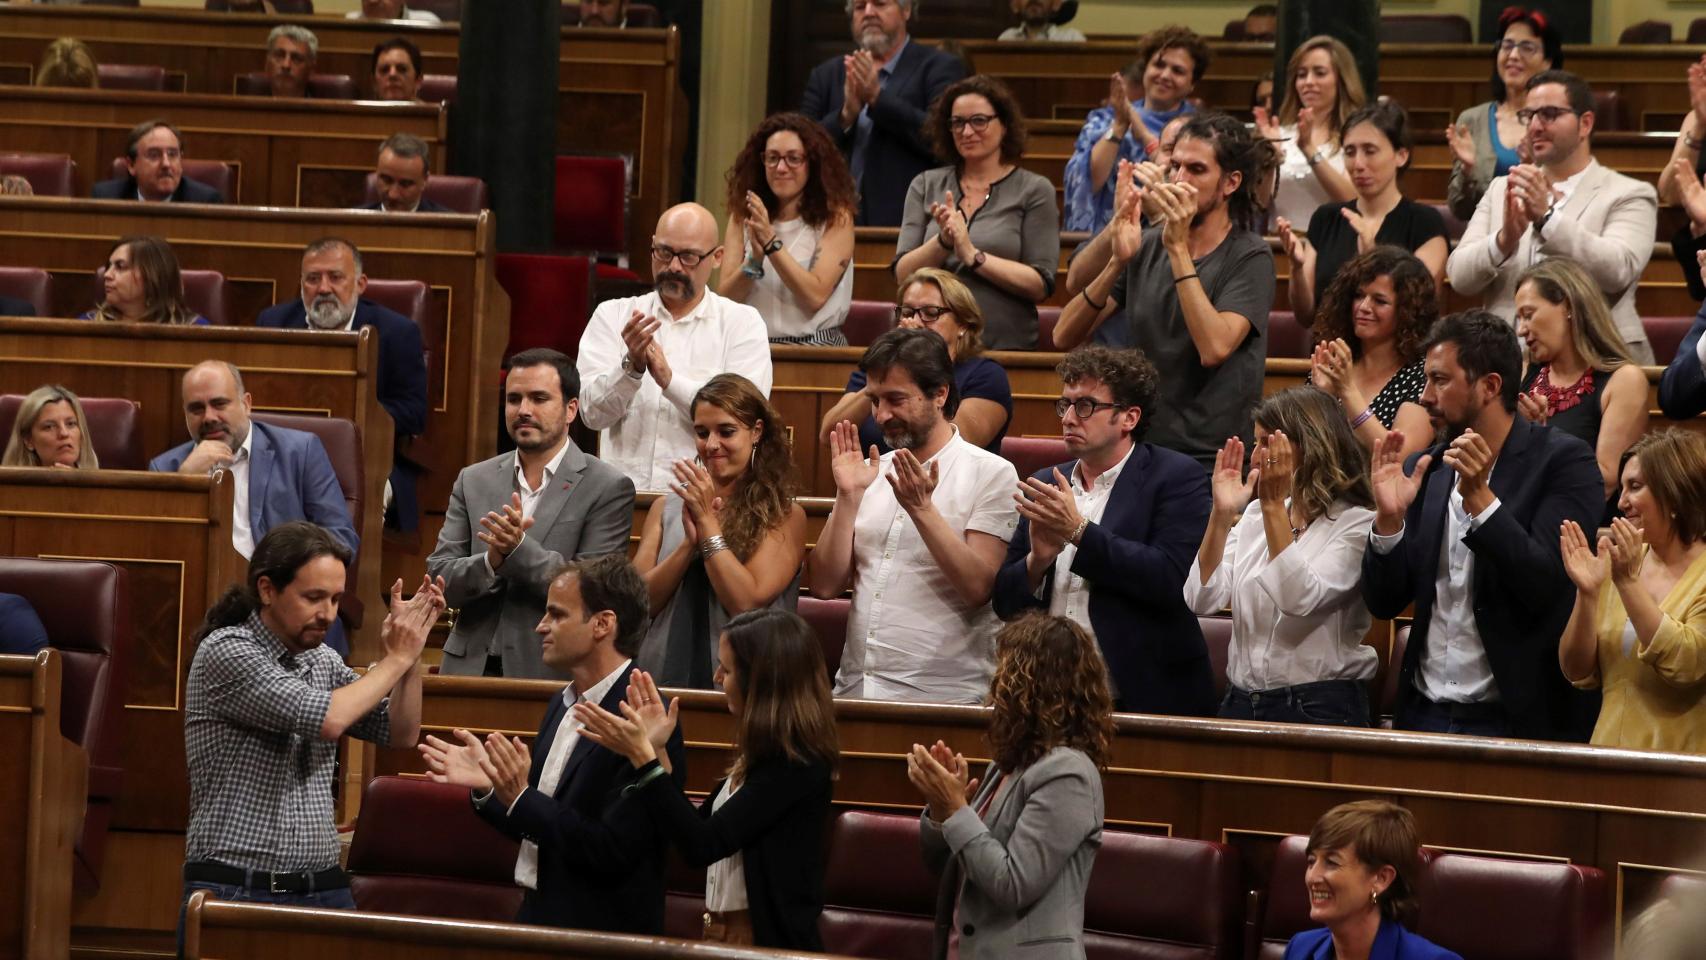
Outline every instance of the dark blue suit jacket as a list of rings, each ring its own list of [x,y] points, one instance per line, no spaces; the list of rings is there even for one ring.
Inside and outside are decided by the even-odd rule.
[[[415,212],[422,213],[454,213],[457,212],[434,201],[429,197],[423,194]],[[360,209],[371,210],[384,210],[383,201],[363,205]]]
[[[883,84],[879,96],[869,109],[873,124],[862,177],[857,225],[899,226],[902,221],[906,194],[914,177],[925,170],[939,165],[924,129],[927,109],[944,88],[967,75],[963,61],[913,38],[901,53],[892,74]],[[844,98],[845,71],[841,55],[815,66],[808,79],[800,111],[820,121],[846,157],[851,157],[856,127],[843,131],[839,115]]]
[[[1404,928],[1401,924],[1383,919],[1370,951],[1369,960],[1463,960],[1458,954],[1438,946]],[[1326,960],[1333,955],[1330,929],[1319,928],[1297,934],[1288,943],[1283,960]]]
[[[36,315],[34,305],[29,301],[10,297],[0,296],[0,316],[29,317]]]
[[[1091,583],[1089,610],[1091,623],[1119,696],[1119,709],[1142,713],[1207,716],[1215,711],[1213,672],[1197,618],[1184,602],[1182,588],[1204,533],[1212,505],[1209,476],[1193,458],[1146,443],[1137,443],[1114,485],[1100,522],[1086,527],[1071,570]],[[997,614],[1006,620],[1033,607],[1048,610],[1053,586],[1053,567],[1044,576],[1039,594],[1029,587],[1025,559],[1030,549],[1028,520],[1021,517],[995,584],[992,600]],[[1070,461],[1057,467],[1069,478],[1078,461]],[[1035,475],[1052,485],[1052,468]]]
[[[224,196],[216,189],[184,175],[171,197],[171,202],[180,202],[222,204],[226,202]],[[91,192],[91,198],[134,200],[137,196],[137,186],[134,177],[126,176],[97,182]]]
[[[1661,409],[1666,416],[1675,419],[1690,419],[1706,411],[1706,373],[1702,367],[1697,351],[1702,336],[1706,331],[1706,304],[1703,305],[1675,356],[1664,371],[1659,385],[1658,396]]]
[[[1464,540],[1475,557],[1472,589],[1474,618],[1514,736],[1525,738],[1586,741],[1598,712],[1598,694],[1573,689],[1558,667],[1558,642],[1571,612],[1575,588],[1565,572],[1559,549],[1559,527],[1565,519],[1575,520],[1586,532],[1596,529],[1604,508],[1603,484],[1593,450],[1575,436],[1516,417],[1493,469],[1490,484],[1501,506]],[[1454,471],[1442,462],[1443,443],[1426,452],[1432,455],[1423,487],[1407,513],[1403,539],[1385,556],[1370,546],[1363,556],[1361,590],[1369,610],[1376,618],[1393,619],[1414,603],[1414,619],[1399,678],[1398,722],[1420,694],[1413,683],[1427,644]],[[1419,453],[1406,466],[1412,470]]]
[[[31,604],[23,596],[7,593],[0,593],[0,654],[19,655],[32,655],[50,644],[46,629]]]
[[[379,373],[377,387],[379,401],[394,420],[396,442],[400,448],[407,439],[425,432],[428,414],[428,386],[421,331],[412,320],[363,297],[358,303],[354,319],[354,328],[374,326],[379,340]],[[407,532],[416,528],[419,514],[416,492],[417,467],[396,453],[390,477],[398,527]],[[305,305],[299,298],[275,305],[262,312],[256,320],[256,326],[292,329],[309,329]]]
[[[621,788],[632,780],[632,764],[622,756],[581,737],[572,750],[554,795],[548,796],[537,789],[552,744],[568,711],[563,695],[553,696],[532,748],[529,787],[507,813],[495,799],[475,806],[484,819],[516,840],[532,840],[539,846],[537,890],[526,891],[517,922],[612,932],[660,935],[664,930],[664,855],[667,841],[642,803],[622,803]],[[666,746],[677,784],[685,782],[685,757],[679,725]],[[634,669],[630,664],[600,703],[613,713],[618,712]]]

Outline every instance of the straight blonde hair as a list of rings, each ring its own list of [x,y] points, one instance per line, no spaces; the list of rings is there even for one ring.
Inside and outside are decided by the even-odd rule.
[[[1354,56],[1348,47],[1338,39],[1327,35],[1318,35],[1307,40],[1296,48],[1288,62],[1286,72],[1286,91],[1278,117],[1279,124],[1285,125],[1296,124],[1301,105],[1296,89],[1296,76],[1303,58],[1312,51],[1322,49],[1327,50],[1336,75],[1336,96],[1331,125],[1335,137],[1342,135],[1346,120],[1366,103],[1367,97]]]
[[[1531,282],[1537,294],[1550,303],[1564,308],[1568,319],[1573,346],[1579,356],[1595,371],[1609,371],[1635,361],[1628,345],[1616,328],[1606,299],[1599,286],[1578,263],[1564,257],[1547,258],[1520,274],[1516,290]]]
[[[76,469],[98,469],[99,465],[83,408],[77,395],[66,387],[59,385],[48,385],[37,388],[24,398],[3,454],[0,454],[0,467],[39,467],[44,465],[36,452],[25,444],[24,440],[32,431],[43,410],[47,405],[58,402],[69,402],[79,428],[81,439]]]

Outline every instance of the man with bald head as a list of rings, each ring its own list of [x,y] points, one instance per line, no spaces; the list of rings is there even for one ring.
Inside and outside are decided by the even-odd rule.
[[[652,239],[651,266],[655,291],[641,296],[607,301],[597,306],[580,343],[576,366],[582,383],[580,414],[587,427],[600,431],[600,456],[628,476],[639,490],[666,491],[673,480],[672,464],[679,459],[693,460],[696,452],[690,410],[693,395],[713,376],[726,372],[741,374],[768,396],[773,383],[766,324],[754,308],[723,297],[709,288],[709,278],[723,260],[719,227],[710,212],[698,204],[686,203],[668,209],[659,220]]]

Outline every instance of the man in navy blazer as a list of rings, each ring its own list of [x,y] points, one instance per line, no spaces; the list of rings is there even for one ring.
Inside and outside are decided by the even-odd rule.
[[[492,733],[484,742],[461,730],[454,744],[429,736],[420,748],[433,780],[469,787],[474,807],[489,824],[522,843],[515,870],[515,882],[526,890],[517,922],[636,934],[662,934],[664,916],[664,839],[642,803],[623,803],[624,789],[635,777],[628,759],[585,738],[570,705],[583,699],[617,714],[627,697],[634,657],[644,637],[650,602],[644,581],[623,553],[568,563],[549,584],[544,616],[537,627],[546,664],[572,678],[560,696],[552,697],[529,758],[523,746]],[[669,774],[684,782],[684,750],[678,725],[665,745]],[[480,759],[489,760],[500,774],[495,779],[482,772]]]
[[[395,212],[449,213],[454,211],[432,200],[424,192],[431,177],[429,146],[421,138],[405,133],[396,133],[383,142],[378,152],[373,180],[381,199],[361,209]]]
[[[1701,309],[1675,355],[1663,373],[1658,390],[1659,406],[1666,417],[1680,420],[1692,418],[1706,411],[1706,350],[1703,346],[1703,335],[1706,331],[1706,303]]]
[[[174,126],[162,120],[148,120],[134,127],[128,138],[126,152],[127,175],[95,183],[91,192],[92,198],[195,203],[225,203],[225,198],[217,189],[182,175],[182,138]]]
[[[1140,351],[1096,345],[1069,352],[1056,369],[1064,385],[1057,405],[1067,450],[1078,458],[1022,480],[1017,498],[1021,518],[993,591],[994,610],[1005,620],[1033,608],[1075,620],[1096,638],[1114,686],[1116,709],[1129,712],[1207,716],[1215,712],[1214,681],[1208,652],[1196,617],[1183,601],[1183,586],[1213,507],[1208,474],[1191,457],[1141,441],[1157,388],[1157,371]]]
[[[417,528],[419,512],[416,496],[417,467],[400,452],[408,440],[425,432],[428,413],[426,370],[421,332],[413,320],[360,296],[368,287],[360,253],[353,244],[338,238],[325,238],[309,244],[302,259],[302,297],[272,306],[260,314],[255,325],[262,327],[351,331],[373,326],[379,341],[378,399],[394,422],[397,447],[390,479],[391,501],[386,512],[387,525],[407,532]]]
[[[909,40],[908,28],[915,0],[849,0],[853,37],[859,49],[848,55],[830,58],[813,69],[808,79],[800,111],[820,121],[848,159],[861,197],[856,224],[875,226],[899,226],[902,220],[906,193],[914,177],[938,163],[924,131],[927,108],[943,89],[966,75],[965,64],[956,57]]]
[[[1558,641],[1572,610],[1574,589],[1561,560],[1558,530],[1565,519],[1594,530],[1604,509],[1603,485],[1592,448],[1573,436],[1515,415],[1522,358],[1512,328],[1495,314],[1473,309],[1437,321],[1425,344],[1427,381],[1420,401],[1447,439],[1404,463],[1401,433],[1390,432],[1376,452],[1373,473],[1377,513],[1362,567],[1362,594],[1373,616],[1391,620],[1413,605],[1414,619],[1399,675],[1396,725],[1399,729],[1557,740],[1587,740],[1598,712],[1598,695],[1573,689],[1558,667]]]

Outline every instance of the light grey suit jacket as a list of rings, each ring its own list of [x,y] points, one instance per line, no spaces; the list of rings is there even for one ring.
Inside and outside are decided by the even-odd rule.
[[[1612,303],[1612,317],[1620,334],[1637,350],[1638,359],[1651,364],[1651,350],[1635,304],[1638,281],[1652,253],[1656,228],[1656,192],[1653,186],[1620,174],[1593,160],[1566,201],[1553,212],[1541,238],[1531,229],[1524,231],[1515,252],[1507,259],[1497,246],[1497,234],[1503,223],[1508,177],[1495,178],[1480,201],[1464,235],[1447,261],[1447,275],[1454,290],[1470,296],[1481,295],[1487,309],[1514,323],[1517,279],[1526,268],[1548,257],[1565,257],[1580,263]]]
[[[486,565],[486,545],[476,537],[480,518],[508,503],[516,488],[514,451],[464,468],[456,479],[445,522],[426,567],[431,575],[445,578],[447,603],[460,612],[445,646],[441,674],[481,676],[489,653],[502,655],[504,677],[553,678],[553,673],[542,663],[541,644],[535,629],[543,615],[551,575],[566,561],[625,550],[631,534],[635,491],[633,482],[613,467],[579,450],[571,440],[557,472],[542,495],[524,538],[494,574]]]
[[[1042,960],[1083,960],[1083,924],[1086,894],[1094,859],[1101,843],[1104,810],[1101,774],[1084,752],[1059,746],[1016,774],[1003,774],[992,763],[973,802],[938,825],[925,812],[921,818],[922,847],[927,865],[941,876],[936,909],[933,957],[945,958],[957,901],[960,934],[958,956],[964,960],[1018,957]],[[1004,778],[1012,780],[980,819],[977,812]]]

